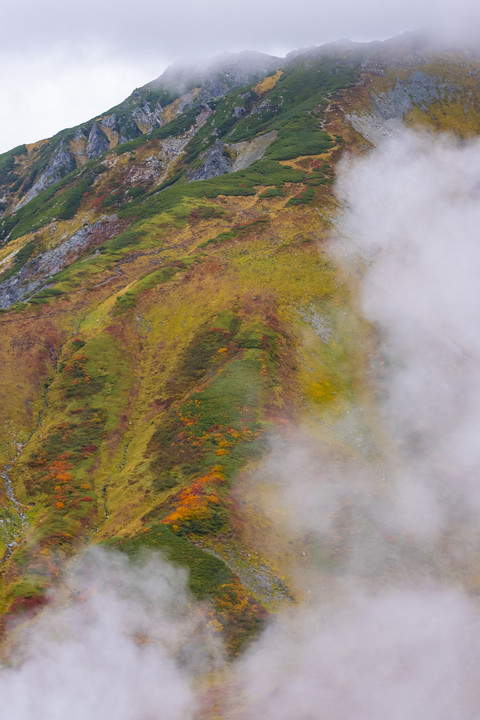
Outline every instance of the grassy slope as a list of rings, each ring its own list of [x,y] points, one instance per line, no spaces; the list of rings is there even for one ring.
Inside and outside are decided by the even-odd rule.
[[[25,442],[9,474],[29,522],[22,529],[12,503],[6,502],[3,544],[15,537],[18,544],[3,565],[2,610],[28,608],[55,579],[64,559],[88,542],[106,542],[133,554],[143,545],[162,548],[173,560],[190,568],[192,593],[212,598],[231,652],[236,652],[263,621],[265,614],[293,592],[292,560],[279,540],[277,549],[262,540],[262,516],[251,507],[246,476],[263,455],[269,435],[296,422],[311,428],[314,419],[335,444],[335,422],[370,392],[363,373],[370,335],[352,308],[348,289],[324,251],[332,211],[331,176],[343,143],[363,147],[337,108],[328,108],[324,94],[331,86],[303,83],[299,97],[296,90],[304,69],[296,67],[257,90],[256,103],[270,97],[273,114],[250,126],[245,122],[226,128],[235,142],[258,132],[279,130],[268,157],[245,171],[199,183],[178,182],[159,194],[145,182],[141,193],[127,194],[125,180],[131,167],[162,146],[159,136],[120,155],[107,169],[92,166],[88,190],[81,193],[74,215],[51,221],[65,191],[75,195],[74,175],[37,211],[22,215],[30,230],[22,236],[19,229],[0,253],[0,261],[35,240],[33,253],[56,244],[63,236],[104,213],[117,210],[131,228],[100,245],[100,252],[72,264],[55,278],[54,291],[1,315],[0,354],[3,367],[1,437],[1,463],[10,461]],[[366,77],[364,83],[339,95],[343,107],[365,105],[372,89],[385,87],[386,79]],[[457,103],[442,108],[443,126],[457,123]],[[271,591],[255,582],[252,562],[268,573]],[[321,337],[310,320],[320,316],[331,330],[327,338]],[[280,112],[275,104],[287,97]],[[335,87],[349,82],[349,73]]]

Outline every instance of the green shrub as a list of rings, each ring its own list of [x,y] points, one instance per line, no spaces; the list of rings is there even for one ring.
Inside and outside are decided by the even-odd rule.
[[[300,195],[293,197],[285,204],[285,207],[295,206],[303,204],[310,204],[314,197],[314,192],[315,192],[313,187],[309,187],[300,194]]]
[[[280,188],[276,187],[272,187],[268,188],[262,193],[259,196],[261,199],[273,197],[284,196],[285,194]]]

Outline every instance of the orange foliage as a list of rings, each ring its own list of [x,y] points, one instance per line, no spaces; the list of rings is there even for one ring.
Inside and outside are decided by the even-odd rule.
[[[241,612],[246,610],[249,605],[249,598],[245,589],[239,580],[233,582],[222,584],[215,595],[215,600],[218,613],[228,618]]]
[[[179,496],[180,503],[174,511],[163,520],[163,523],[172,525],[172,527],[176,532],[182,524],[190,520],[201,520],[207,518],[209,514],[211,506],[221,502],[219,497],[215,490],[215,486],[225,481],[224,475],[222,474],[220,466],[214,466],[207,474],[199,478],[190,486],[184,489]]]

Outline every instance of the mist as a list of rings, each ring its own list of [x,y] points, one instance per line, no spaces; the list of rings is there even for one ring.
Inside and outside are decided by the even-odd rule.
[[[324,439],[299,428],[296,438],[273,438],[270,454],[254,478],[263,491],[263,512],[289,537],[297,555],[290,574],[300,601],[294,608],[284,610],[236,668],[244,693],[244,709],[233,717],[281,720],[293,717],[341,719],[426,718],[474,720],[480,713],[480,693],[477,680],[480,646],[479,574],[476,570],[480,548],[478,482],[480,462],[480,346],[479,243],[480,143],[400,129],[393,131],[365,157],[347,157],[339,164],[336,188],[339,210],[329,250],[350,281],[357,309],[369,322],[377,342],[377,371],[374,375],[376,409],[354,406]],[[371,439],[365,437],[365,424],[370,427]]]
[[[436,589],[417,592],[396,590],[375,596],[357,593],[342,598],[341,604],[306,608],[281,618],[249,653],[238,670],[244,684],[245,706],[233,717],[275,720],[324,718],[358,720],[383,720],[387,717],[393,720],[432,718],[443,720],[478,717],[479,693],[476,687],[479,652],[478,644],[479,614],[475,606],[457,591]]]
[[[192,601],[187,590],[187,573],[175,568],[159,555],[147,555],[131,563],[122,553],[102,551],[97,548],[86,552],[67,570],[62,582],[50,595],[48,608],[38,615],[34,623],[18,628],[14,636],[16,640],[9,667],[0,668],[0,716],[12,720],[66,720],[105,720],[112,717],[118,720],[152,720],[161,717],[170,720],[188,720],[198,708],[193,686],[199,677],[222,664],[221,647],[208,628],[208,609]]]
[[[480,300],[477,280],[480,263],[477,229],[480,218],[479,200],[480,186],[480,143],[399,131],[389,138],[372,154],[358,163],[346,161],[340,171],[338,193],[346,208],[339,222],[339,230],[347,240],[343,245],[344,261],[364,266],[360,291],[363,313],[379,328],[384,340],[382,350],[387,366],[388,381],[384,393],[382,412],[389,433],[391,462],[408,469],[409,483],[432,497],[429,506],[432,515],[441,514],[444,523],[456,513],[457,521],[478,521],[480,509],[477,490],[477,475],[480,462],[480,448],[475,439],[480,427],[480,341],[478,333],[480,318]],[[404,508],[415,512],[416,499],[412,498],[411,508]]]

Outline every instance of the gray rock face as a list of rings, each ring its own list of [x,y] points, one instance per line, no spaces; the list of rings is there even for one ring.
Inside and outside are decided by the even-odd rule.
[[[86,132],[82,127],[78,127],[75,132],[74,136],[74,140],[77,141],[83,140],[87,138]]]
[[[199,168],[191,175],[190,180],[203,180],[218,176],[229,172],[231,168],[231,163],[225,156],[223,153],[225,146],[218,138],[212,146],[201,154],[203,161]]]
[[[213,145],[201,154],[203,161],[199,168],[189,176],[189,181],[203,180],[218,176],[227,173],[234,172],[245,169],[255,162],[263,157],[268,146],[273,142],[277,135],[277,131],[273,131],[257,137],[250,140],[226,145],[220,139],[216,139]]]
[[[407,81],[398,80],[394,87],[383,93],[373,96],[374,109],[377,114],[385,119],[396,118],[400,119],[416,105],[425,111],[432,102],[451,100],[455,88],[439,78],[418,70],[411,74]]]
[[[265,100],[254,107],[251,112],[252,115],[259,114],[261,114],[270,110],[271,104],[270,100]]]
[[[152,107],[146,102],[142,106],[134,109],[132,113],[132,117],[140,131],[146,133],[151,132],[154,128],[159,127],[164,124],[163,113],[163,108],[160,103],[158,103]]]
[[[233,110],[233,115],[236,119],[240,119],[240,118],[245,116],[247,111],[246,111],[245,107],[241,106],[235,106]]]
[[[355,129],[375,146],[384,138],[397,130],[401,127],[404,116],[416,106],[426,112],[431,104],[436,101],[444,102],[448,100],[450,102],[457,92],[457,88],[438,77],[426,73],[420,70],[415,70],[407,79],[398,79],[395,85],[384,92],[372,95],[373,112],[363,115],[352,114],[346,117]]]
[[[263,157],[267,149],[277,136],[277,131],[272,131],[256,137],[248,141],[243,141],[231,144],[231,148],[235,155],[230,172],[234,172],[245,169],[255,162]]]
[[[90,131],[86,148],[86,155],[90,160],[99,156],[109,149],[109,142],[106,136],[96,123],[95,123]]]
[[[75,159],[69,148],[64,146],[62,141],[46,169],[17,206],[17,210],[39,194],[42,190],[58,181],[76,167]]]
[[[43,253],[27,262],[17,273],[0,284],[0,309],[6,309],[15,303],[33,295],[48,283],[48,279],[75,260],[89,248],[114,236],[119,230],[118,218],[114,215],[102,219],[91,225],[82,228],[56,247]]]
[[[100,123],[102,127],[106,127],[107,128],[112,129],[116,128],[117,122],[117,117],[115,113],[112,113],[112,114],[108,116],[103,118]]]

